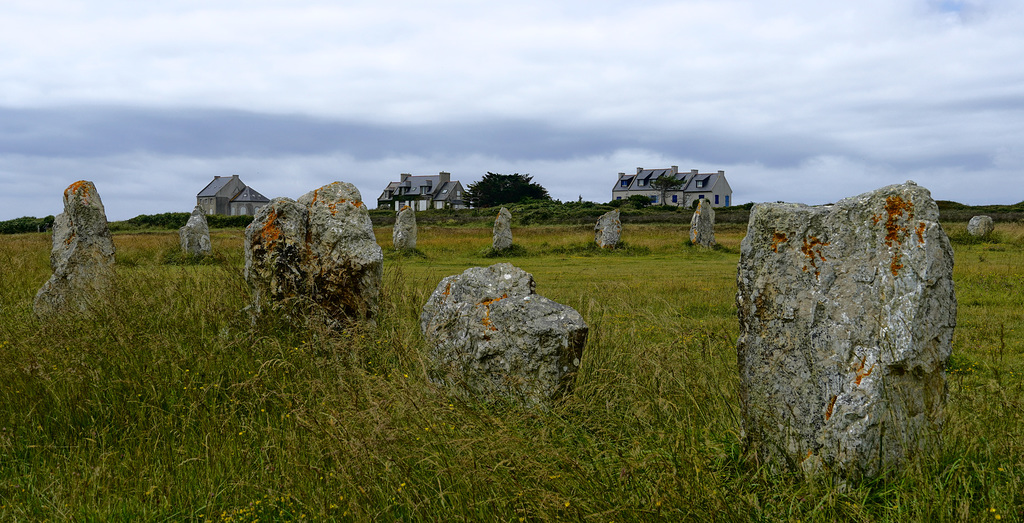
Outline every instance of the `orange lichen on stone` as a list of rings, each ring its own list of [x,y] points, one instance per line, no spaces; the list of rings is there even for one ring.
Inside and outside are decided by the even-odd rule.
[[[825,415],[825,421],[829,420],[833,413],[834,406],[837,400],[837,395],[832,395],[828,406]]]
[[[856,371],[856,375],[855,384],[859,386],[863,378],[870,376],[873,371],[875,364],[865,371],[865,358],[861,358],[859,365]]]
[[[70,245],[70,243],[74,240],[75,236],[76,236],[74,232],[71,232],[68,237],[64,240],[65,245]]]
[[[490,312],[490,305],[494,303],[507,298],[509,296],[505,292],[501,297],[489,300],[483,300],[480,304],[485,306],[485,314],[482,320],[482,324],[487,327],[491,330],[496,331],[497,329],[492,323],[489,318]]]
[[[451,283],[449,282],[446,286],[446,287],[442,294],[446,296],[448,296],[452,293],[450,291],[451,287]]]
[[[783,233],[777,231],[773,233],[772,244],[772,250],[777,253],[779,244],[788,242],[787,236]]]
[[[276,209],[272,209],[267,216],[267,221],[260,231],[260,236],[261,242],[269,247],[274,243],[279,240],[282,233],[280,227],[276,224],[278,217]]]
[[[923,222],[919,222],[918,226],[914,229],[919,243],[924,243],[923,235],[926,229],[926,224]]]
[[[83,201],[87,202],[90,194],[88,186],[89,182],[84,180],[83,180],[72,183],[65,191],[64,194],[65,199],[69,198],[70,194],[77,194]]]
[[[827,242],[823,242],[815,236],[812,236],[803,240],[803,246],[801,247],[801,251],[808,259],[811,266],[814,270],[815,276],[820,276],[820,271],[817,266],[817,262],[819,258],[823,262],[827,260],[821,252],[821,248],[830,244]],[[809,270],[806,264],[803,268],[805,273]]]
[[[898,196],[890,196],[886,198],[885,214],[880,216],[874,216],[874,220],[877,225],[885,217],[885,243],[889,248],[901,246],[909,234],[909,229],[900,222],[901,216],[906,221],[912,220],[914,215],[912,202],[907,201]],[[893,276],[897,276],[899,270],[905,266],[901,263],[902,254],[897,250],[894,254],[890,265],[890,269]],[[919,225],[920,235],[919,239],[923,242],[923,229]]]

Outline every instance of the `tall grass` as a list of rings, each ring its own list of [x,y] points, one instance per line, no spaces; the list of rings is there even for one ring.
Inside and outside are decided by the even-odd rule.
[[[420,309],[441,277],[500,261],[481,256],[490,245],[490,228],[421,227],[418,247],[425,257],[388,254],[378,323],[341,332],[326,330],[314,317],[303,327],[271,320],[253,325],[241,311],[249,299],[242,277],[241,231],[214,232],[215,262],[197,265],[170,264],[168,254],[178,247],[176,233],[117,234],[118,283],[91,314],[40,321],[31,316],[32,296],[48,276],[49,235],[31,234],[0,237],[0,387],[0,519],[258,521],[294,520],[597,521],[674,520],[1014,520],[1024,517],[1024,446],[1022,420],[1022,246],[1020,227],[1000,223],[992,242],[955,244],[959,307],[943,453],[876,480],[845,486],[765,472],[747,461],[740,446],[735,349],[735,272],[742,227],[719,227],[719,249],[689,248],[683,225],[628,225],[622,237],[634,251],[593,252],[591,226],[546,226],[514,229],[515,241],[527,254],[509,260],[535,275],[538,293],[578,309],[592,328],[573,393],[549,412],[461,400],[431,385],[425,376],[418,322]],[[390,245],[390,229],[377,229],[381,245]]]

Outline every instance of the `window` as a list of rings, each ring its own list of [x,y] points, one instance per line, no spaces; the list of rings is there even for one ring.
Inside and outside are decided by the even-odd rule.
[[[705,184],[705,180],[697,180],[696,183],[695,187],[698,188],[703,188]]]
[[[617,199],[615,200],[620,200],[623,198],[620,196],[615,198]]]
[[[658,196],[656,195],[650,195],[651,202],[653,203],[657,203],[658,201]]]
[[[730,206],[730,197],[729,195],[725,195],[725,206]]]
[[[719,200],[719,195],[715,194],[717,195],[714,195],[714,200],[715,205],[718,205],[720,203]]]
[[[678,195],[672,195],[672,200],[670,200],[674,203],[678,203],[677,202]]]
[[[620,186],[623,187],[628,187],[629,183],[629,180],[623,180],[620,182]]]
[[[705,195],[701,194],[697,197],[700,199],[704,199],[705,197]]]

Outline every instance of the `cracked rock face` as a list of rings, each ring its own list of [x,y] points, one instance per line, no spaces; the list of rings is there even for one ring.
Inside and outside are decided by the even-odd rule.
[[[511,227],[511,214],[506,208],[502,207],[497,216],[493,228],[493,234],[492,249],[498,251],[508,249],[513,245]]]
[[[106,219],[104,206],[93,183],[88,181],[78,181],[66,188],[63,194],[64,212],[56,216],[53,227],[52,248],[50,259],[53,274],[38,292],[34,300],[34,311],[40,317],[69,310],[85,311],[96,295],[106,289],[114,279],[114,259],[115,249]]]
[[[530,274],[505,262],[488,267],[475,267],[441,281],[425,305],[420,317],[421,329],[429,347],[428,361],[430,377],[434,382],[464,394],[486,398],[494,396],[505,397],[526,406],[549,406],[569,389],[578,367],[589,330],[581,315],[573,308],[557,303],[535,293],[535,282]]]
[[[377,312],[383,259],[382,251],[376,242],[368,212],[357,189],[350,183],[334,182],[304,195],[297,201],[286,198],[276,198],[257,212],[245,235],[245,277],[252,291],[253,299],[252,310],[257,314],[266,308],[287,308],[289,313],[307,311],[312,307],[320,308],[333,320],[372,319]]]
[[[417,227],[415,213],[409,206],[405,206],[398,212],[393,229],[393,245],[396,250],[410,250],[416,248],[417,234]]]
[[[693,244],[708,248],[713,247],[715,243],[714,227],[715,213],[709,200],[707,199],[700,199],[697,207],[691,219],[690,240]]]
[[[615,248],[618,244],[620,240],[621,228],[620,214],[618,208],[604,214],[600,217],[595,226],[595,241],[599,248]]]
[[[973,216],[968,224],[967,229],[969,234],[976,237],[983,237],[988,235],[993,231],[994,227],[992,218],[986,215]]]
[[[212,249],[207,220],[205,210],[198,204],[192,212],[190,217],[186,225],[179,229],[179,233],[180,245],[183,252],[195,256],[202,256],[210,254]]]
[[[737,347],[744,437],[759,460],[779,469],[802,470],[809,474],[825,472],[844,478],[871,477],[918,454],[938,452],[946,398],[945,362],[949,356],[957,313],[952,277],[953,255],[949,241],[938,222],[938,208],[927,190],[910,181],[839,201],[834,205],[815,207],[793,204],[758,204],[752,209],[747,234],[741,245],[737,300],[740,330]]]

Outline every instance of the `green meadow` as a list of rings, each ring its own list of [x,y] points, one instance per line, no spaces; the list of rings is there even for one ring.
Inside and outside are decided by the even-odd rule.
[[[1024,224],[1000,223],[989,241],[971,239],[963,222],[944,223],[955,247],[958,324],[947,371],[949,395],[943,451],[873,480],[844,485],[759,469],[744,454],[737,398],[735,279],[744,224],[721,224],[716,231],[720,246],[712,251],[690,247],[685,224],[626,224],[623,248],[608,253],[594,249],[592,225],[541,225],[513,228],[519,256],[489,259],[489,226],[420,226],[418,254],[400,254],[386,248],[382,306],[376,325],[331,332],[314,319],[302,327],[268,320],[254,325],[241,310],[250,299],[243,278],[242,230],[213,230],[214,257],[197,264],[179,255],[177,232],[116,233],[118,283],[89,314],[38,321],[32,314],[32,297],[49,276],[50,235],[37,233],[0,236],[0,520],[348,521],[1020,521],[1024,513]],[[534,274],[538,293],[579,310],[591,328],[573,392],[550,411],[523,410],[505,403],[463,401],[430,384],[425,375],[418,312],[442,277],[505,260]],[[391,246],[390,228],[376,229],[381,246]]]

